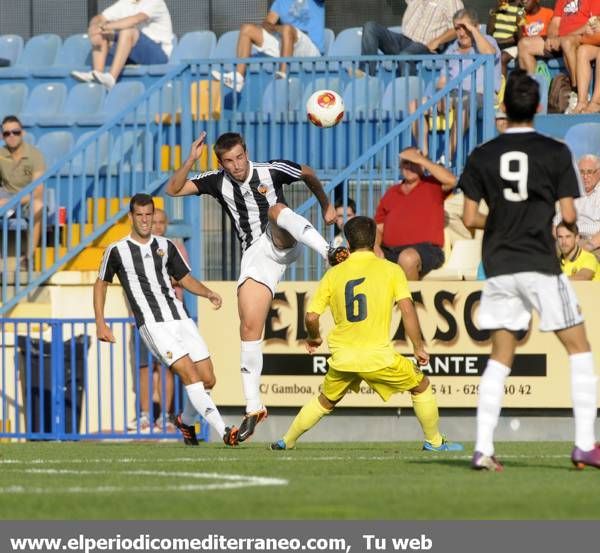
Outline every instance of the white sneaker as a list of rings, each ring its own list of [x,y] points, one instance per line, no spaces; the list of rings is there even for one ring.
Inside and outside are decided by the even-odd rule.
[[[572,91],[569,94],[569,96],[568,105],[564,112],[565,114],[569,114],[573,113],[574,110],[578,103],[578,96],[576,92]]]
[[[136,419],[134,419],[128,424],[127,429],[133,432],[138,432],[138,421],[139,423],[139,433],[149,433],[152,425],[149,418],[149,415],[143,412],[140,415],[139,421]]]
[[[94,80],[94,76],[92,71],[77,71],[73,70],[75,71],[71,71],[71,76],[75,79],[81,82],[91,82]]]
[[[285,72],[281,71],[276,71],[275,74],[275,79],[285,79],[287,78],[287,74]]]
[[[110,90],[115,86],[116,82],[113,76],[109,73],[104,73],[96,70],[92,71],[93,79],[104,86],[109,90]]]
[[[227,72],[222,74],[218,70],[213,70],[211,73],[214,79],[219,81],[221,80],[226,87],[234,89],[236,92],[240,92],[244,85],[245,80],[244,76],[237,72]]]
[[[363,78],[366,76],[366,72],[359,68],[348,67],[347,72],[349,76],[349,77],[354,78],[359,78],[357,79]]]

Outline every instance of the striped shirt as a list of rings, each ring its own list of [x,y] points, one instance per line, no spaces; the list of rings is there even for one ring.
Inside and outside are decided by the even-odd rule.
[[[283,185],[299,181],[302,175],[301,166],[295,162],[284,160],[274,160],[267,163],[250,162],[248,178],[243,182],[239,182],[234,179],[223,170],[206,172],[195,176],[191,181],[196,185],[199,195],[208,194],[216,198],[231,220],[240,241],[243,252],[264,233],[268,222],[268,208],[279,202],[287,205],[283,193]]]
[[[413,41],[424,45],[437,38],[450,29],[453,29],[453,15],[460,9],[464,8],[462,0],[406,0],[407,7],[402,19],[402,34]]]
[[[142,244],[128,236],[110,245],[105,251],[97,278],[110,283],[116,274],[123,287],[138,327],[148,323],[163,322],[190,318],[181,301],[177,298],[171,282],[171,277],[178,281],[182,279],[190,272],[190,268],[172,241],[166,238],[152,235],[147,244]]]
[[[581,197],[575,198],[574,202],[577,213],[577,218],[576,223],[580,234],[585,240],[600,232],[600,181],[589,194],[582,195]],[[560,207],[552,223],[556,226],[561,220]]]

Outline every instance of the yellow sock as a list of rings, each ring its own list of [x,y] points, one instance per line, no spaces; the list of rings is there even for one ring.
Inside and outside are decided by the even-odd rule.
[[[317,395],[306,404],[302,408],[297,415],[286,433],[283,437],[287,449],[292,449],[295,445],[298,438],[304,433],[316,425],[322,417],[332,412],[324,408],[319,401]]]
[[[412,394],[411,397],[415,414],[422,428],[426,441],[438,448],[442,443],[443,439],[438,426],[439,416],[437,404],[430,385],[426,390],[419,394]]]

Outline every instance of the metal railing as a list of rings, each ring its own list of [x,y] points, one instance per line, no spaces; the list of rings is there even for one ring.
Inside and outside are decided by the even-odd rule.
[[[125,439],[176,439],[180,438],[164,415],[170,405],[172,413],[180,413],[183,403],[183,392],[178,377],[174,375],[174,394],[169,398],[166,385],[167,369],[159,365],[149,356],[145,359],[140,356],[140,336],[131,318],[106,320],[118,341],[113,344],[103,344],[96,339],[94,319],[0,319],[0,438],[36,440]],[[141,387],[145,384],[148,390],[149,412],[149,426],[144,422]],[[200,426],[199,438],[208,441],[209,429],[204,420],[199,418]],[[152,409],[153,399],[157,395],[161,409],[155,416]]]

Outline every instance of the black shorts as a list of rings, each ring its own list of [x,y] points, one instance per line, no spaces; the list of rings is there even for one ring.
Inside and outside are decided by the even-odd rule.
[[[443,265],[445,258],[443,250],[439,246],[426,242],[395,247],[382,246],[385,258],[392,262],[397,263],[399,254],[404,250],[408,248],[412,248],[416,250],[421,259],[421,267],[420,276],[422,277],[431,271],[440,267]]]

